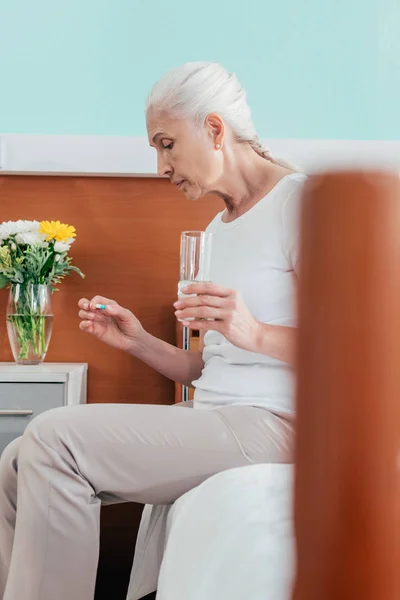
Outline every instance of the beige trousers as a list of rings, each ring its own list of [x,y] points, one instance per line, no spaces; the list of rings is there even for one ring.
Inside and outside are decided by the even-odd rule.
[[[263,409],[241,406],[230,406],[215,410],[178,410],[168,406],[124,404],[92,404],[47,411],[33,420],[22,437],[12,442],[4,451],[0,460],[0,600],[93,600],[98,557],[100,505],[131,501],[152,504],[168,504],[216,473],[231,468],[254,463],[278,463],[292,461],[293,423]]]

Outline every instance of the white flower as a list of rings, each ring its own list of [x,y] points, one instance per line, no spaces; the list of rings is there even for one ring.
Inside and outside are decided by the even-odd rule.
[[[16,244],[13,242],[11,244],[11,250],[15,251],[17,248]]]
[[[46,235],[41,233],[38,231],[30,231],[23,233],[18,233],[16,237],[17,244],[34,245],[38,245],[43,246],[46,239]]]
[[[58,253],[61,253],[66,252],[70,249],[71,245],[70,243],[64,242],[56,241],[54,245],[54,251]]]
[[[58,253],[55,258],[55,261],[56,263],[59,262],[59,261],[61,257]]]
[[[14,235],[20,233],[24,233],[29,232],[38,231],[40,226],[39,222],[35,221],[18,220],[14,222],[13,221],[3,222],[0,226],[0,240],[6,240],[10,235]]]

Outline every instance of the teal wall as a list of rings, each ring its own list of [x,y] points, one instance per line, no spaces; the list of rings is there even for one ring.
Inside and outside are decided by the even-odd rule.
[[[145,135],[143,104],[152,83],[169,67],[191,60],[216,60],[237,73],[248,92],[259,134],[271,138],[400,139],[400,0],[59,0],[0,0],[0,133],[135,135]]]

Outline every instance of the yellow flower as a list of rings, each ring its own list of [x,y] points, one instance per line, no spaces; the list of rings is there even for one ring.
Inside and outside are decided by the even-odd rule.
[[[75,229],[74,227],[69,225],[60,223],[60,221],[42,221],[40,224],[40,232],[46,235],[46,240],[48,241],[53,239],[60,242],[65,242],[70,239],[76,236]]]

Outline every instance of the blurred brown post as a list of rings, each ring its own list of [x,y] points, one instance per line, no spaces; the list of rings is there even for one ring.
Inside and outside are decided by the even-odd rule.
[[[297,465],[295,496],[295,513],[298,559],[298,572],[294,595],[294,600],[400,600],[400,474],[399,465],[400,443],[400,181],[393,175],[377,172],[342,173],[314,176],[305,190],[302,220],[302,254],[299,300],[298,406]]]

